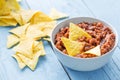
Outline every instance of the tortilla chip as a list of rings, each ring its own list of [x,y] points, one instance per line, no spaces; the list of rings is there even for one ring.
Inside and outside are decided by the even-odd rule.
[[[32,58],[33,56],[33,44],[34,40],[32,39],[27,39],[20,41],[20,42],[15,48],[14,46],[14,51],[18,52],[26,56],[27,57]]]
[[[31,70],[34,70],[38,62],[40,56],[44,56],[45,55],[44,47],[43,47],[43,44],[42,41],[41,42],[35,41],[33,42],[33,45],[32,45],[33,46],[32,49],[33,49],[33,54],[32,54],[31,58],[28,57],[28,56],[26,56],[26,54],[21,53],[21,51],[20,52],[16,52],[16,54],[13,55],[13,57],[17,60],[20,68],[24,68],[27,65]],[[26,51],[29,49],[26,49]],[[24,49],[25,47],[23,49],[25,50],[25,49]],[[29,47],[30,45],[28,46]],[[25,46],[25,45],[24,45]],[[19,48],[20,48],[20,47]],[[28,51],[29,52],[29,51]]]
[[[32,59],[29,58],[25,56],[20,53],[16,55],[19,55],[23,62],[32,70],[34,70],[35,69],[38,62],[40,54],[39,56],[39,54],[35,54]]]
[[[12,47],[18,43],[20,42],[18,41],[20,41],[18,37],[14,35],[9,35],[8,37],[7,44],[7,48],[11,48]]]
[[[50,38],[42,38],[45,40],[51,42]]]
[[[44,36],[50,36],[51,33],[53,29],[56,25],[56,21],[53,21],[49,22],[44,22],[39,24],[40,28],[40,30],[44,32]]]
[[[33,49],[35,49],[35,48],[39,43],[39,41],[34,41],[33,45]]]
[[[61,39],[69,55],[72,56],[82,53],[82,51],[84,47],[85,44],[81,42],[73,41],[69,39],[62,37]]]
[[[45,14],[41,12],[36,12],[38,13],[34,14],[33,18],[32,16],[30,23],[31,21],[31,24],[36,24],[42,22],[46,22],[53,21],[50,17]]]
[[[20,15],[21,13],[22,19],[23,24],[24,24],[28,23],[33,16],[37,11],[29,10],[21,10]]]
[[[99,45],[83,53],[86,54],[86,53],[89,54],[93,54],[97,56],[101,56],[101,54],[100,45]]]
[[[6,15],[8,16],[0,16],[0,20],[5,19],[15,19],[10,15]]]
[[[83,29],[72,23],[70,23],[70,28],[69,39],[73,40],[77,40],[78,38],[83,36],[89,38],[91,38],[91,36],[85,31]]]
[[[34,54],[40,54],[38,55],[43,56],[47,53],[45,53],[44,48],[42,41],[41,41],[35,46],[34,47],[34,51],[33,49]],[[36,42],[37,42],[37,41],[36,40]]]
[[[19,11],[13,11],[15,12],[11,12],[10,14],[13,18],[14,16],[14,18],[19,24],[20,25],[24,24],[22,22],[22,17],[19,13]]]
[[[0,9],[2,9],[5,4],[5,0],[0,0]]]
[[[3,26],[16,26],[17,24],[17,22],[13,19],[9,20],[5,19],[3,20],[2,21],[6,24],[4,25],[0,25]]]
[[[27,30],[26,35],[27,38],[31,38],[35,40],[39,40],[40,38],[44,36],[44,34],[41,30],[36,27],[38,25],[33,25],[29,26]]]
[[[50,13],[50,17],[55,20],[66,18],[68,17],[68,15],[58,11],[56,9],[52,8]]]
[[[0,8],[0,16],[5,16],[10,14],[10,9],[5,7],[4,6],[1,10]],[[1,0],[1,1],[2,1],[3,0]]]
[[[4,23],[6,22],[0,21],[0,26],[9,26],[11,25]]]
[[[22,60],[17,54],[14,54],[12,57],[16,59],[18,63],[20,69],[23,69],[26,65]]]
[[[37,11],[31,10],[26,10],[22,9],[20,10],[15,12],[11,12],[11,15],[15,18],[17,22],[21,25],[27,24],[33,16]]]
[[[9,31],[10,32],[14,34],[20,38],[23,36],[25,36],[26,31],[29,25],[29,22],[28,24],[18,27],[15,28]]]
[[[5,0],[6,2],[7,7],[11,10],[13,11],[17,11],[21,9],[20,6],[16,0]]]
[[[0,15],[9,15],[11,11],[16,11],[20,10],[20,7],[16,0],[0,0]]]
[[[0,26],[14,26],[18,25],[17,24],[16,20],[11,16],[10,15],[6,16],[0,16],[0,22],[1,22]],[[4,24],[5,25],[3,25],[3,24]]]
[[[20,58],[25,64],[26,65],[32,70],[34,70],[38,62],[40,56],[44,56],[45,55],[44,46],[43,48],[43,43],[42,42],[34,41],[33,49],[33,53],[32,58],[28,58],[30,57],[24,55],[24,54],[17,52],[16,55],[18,55]],[[19,62],[18,61],[18,63],[19,63]]]
[[[6,0],[0,0],[0,16],[7,15],[9,15],[10,11],[11,10],[7,7]]]

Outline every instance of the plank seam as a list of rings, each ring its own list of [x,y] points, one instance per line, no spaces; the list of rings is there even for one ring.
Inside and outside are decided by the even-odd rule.
[[[94,17],[96,17],[94,13],[88,6],[84,0],[81,0],[84,4]],[[120,45],[118,45],[119,47],[120,50]],[[118,44],[119,44],[119,43],[118,42]]]
[[[107,73],[104,69],[103,67],[102,69],[109,79],[110,80],[111,80],[111,79]]]
[[[103,70],[110,80],[112,80],[109,75],[103,67]],[[120,70],[114,61],[112,57],[112,61],[118,69],[120,72]],[[110,67],[109,66],[109,68],[110,68]],[[117,73],[116,72],[116,74],[117,74]],[[119,77],[119,76],[118,75],[118,77]]]
[[[72,79],[69,74],[66,70],[62,63],[59,61],[62,66],[64,70],[68,76],[69,79],[72,80]]]
[[[96,17],[92,10],[90,9],[84,0],[81,0],[86,7],[94,17]]]
[[[64,70],[70,80],[72,80],[69,74],[66,70],[62,63],[58,60],[59,64],[60,63]],[[48,42],[52,49],[55,55],[56,55],[51,43],[52,42]],[[57,57],[57,59],[58,59],[58,58]]]
[[[115,62],[113,58],[112,59],[112,60],[115,65],[118,69],[120,72],[120,69],[116,63]]]
[[[30,5],[27,3],[27,0],[25,0],[25,4],[27,5],[28,9],[31,9]]]
[[[8,76],[6,72],[6,70],[3,63],[1,61],[0,63],[0,80],[9,80]],[[26,1],[26,0],[25,1],[25,2],[27,6],[29,10],[30,8]],[[1,57],[1,54],[0,56]],[[2,58],[0,58],[0,59],[1,59]],[[3,72],[3,70],[4,70],[4,71]]]
[[[96,17],[92,10],[90,9],[84,0],[82,0],[83,3],[86,7],[91,13],[94,17]],[[110,77],[104,69],[103,67],[102,71],[103,70],[109,79],[110,80],[112,79]],[[120,49],[119,45],[118,48]]]
[[[3,80],[9,80],[8,77],[7,73],[6,75],[6,70],[3,63],[1,61],[0,64],[0,72],[1,70],[0,75],[2,79]],[[4,71],[3,72],[3,70],[4,70]]]

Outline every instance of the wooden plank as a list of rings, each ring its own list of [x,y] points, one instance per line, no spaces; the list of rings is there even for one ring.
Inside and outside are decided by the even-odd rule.
[[[4,59],[11,55],[10,54],[11,52],[9,52],[9,49],[6,50],[6,40],[7,40],[7,37],[4,36],[7,36],[9,34],[7,30],[10,30],[12,27],[0,27],[0,75],[1,77],[0,78],[2,78],[2,79],[0,79],[0,80],[8,80],[8,77],[6,72],[6,70],[3,64]],[[6,29],[8,29],[6,30]],[[4,35],[3,35],[4,34]],[[8,66],[9,66],[9,65]]]
[[[53,51],[48,42],[44,41],[45,51],[46,51],[46,55],[45,57],[41,57],[38,63],[37,67],[35,71],[31,71],[30,69],[26,68],[22,70],[20,70],[17,63],[12,57],[13,53],[14,54],[16,53],[12,51],[14,50],[8,49],[6,48],[7,36],[9,35],[8,31],[14,27],[0,27],[0,75],[1,79],[0,80],[17,80],[15,79],[20,80],[34,80],[38,79],[43,80],[69,80],[69,79],[66,73],[61,65],[57,59]],[[28,7],[26,5],[25,0],[21,0],[25,2],[23,2],[19,3],[21,4],[23,8],[28,9]]]
[[[28,0],[30,1],[26,0],[28,1],[29,4],[29,5],[36,5],[30,7],[32,7],[32,9],[42,10],[46,13],[48,14],[50,9],[53,7],[54,7],[60,11],[67,13],[69,15],[71,16],[69,17],[82,16],[88,16],[93,17],[93,15],[82,2],[81,0],[77,1],[79,0],[74,0],[74,4],[73,1],[73,0],[66,1],[64,0],[57,0],[57,2],[54,0],[49,0],[39,1],[41,0],[34,2],[32,0]],[[71,69],[66,68],[65,67],[66,71],[72,80],[88,80],[88,79],[92,80],[96,80],[96,76],[98,79],[99,80],[109,80],[109,78],[106,73],[105,73],[103,69],[95,70],[97,71],[85,72],[79,72],[71,70]],[[41,3],[41,5],[37,5],[34,4],[38,4],[36,3]]]
[[[4,70],[5,70],[3,66],[2,63],[0,63],[0,80],[8,80],[8,78],[6,77],[6,74]],[[1,61],[0,61],[1,62]]]
[[[104,72],[105,70],[106,74],[108,74],[111,80],[119,80],[120,78],[120,62],[119,64],[120,60],[119,56],[120,57],[119,51],[120,53],[120,49],[118,48],[117,48],[114,53],[113,58],[110,63],[108,63],[104,68]]]
[[[8,76],[9,80],[14,80],[15,79],[18,78],[19,78],[18,80],[22,79],[23,80],[25,79],[23,78],[29,79],[31,79],[29,80],[36,78],[34,77],[39,78],[42,80],[44,76],[45,77],[47,78],[46,79],[46,80],[50,78],[51,80],[58,79],[58,80],[64,77],[63,76],[64,75],[66,75],[64,71],[63,73],[63,70],[60,70],[64,68],[57,69],[59,68],[55,69],[56,71],[59,70],[61,74],[57,73],[60,74],[58,75],[54,78],[53,75],[54,77],[54,71],[44,71],[46,72],[44,73],[43,74],[44,70],[40,70],[42,69],[46,69],[51,68],[51,67],[46,66],[48,63],[53,63],[53,61],[55,60],[50,60],[49,62],[49,59],[46,63],[45,62],[43,66],[43,63],[44,61],[43,62],[38,64],[37,71],[36,69],[35,73],[30,71],[29,69],[26,69],[22,71],[18,69],[15,68],[18,67],[16,62],[9,56],[10,55],[13,53],[12,51],[7,49],[7,50],[3,47],[0,51],[3,50],[5,51],[3,51],[1,56],[4,56],[4,58],[2,58],[3,64],[5,65],[6,72],[7,70],[7,74],[11,74],[9,73],[13,72],[13,74],[16,74],[18,70],[19,72],[20,76],[15,76],[13,79],[12,74]],[[36,5],[40,1],[34,1],[28,0],[28,1],[32,6],[33,8],[35,5],[35,9],[42,10],[46,13],[48,14],[49,11],[48,11],[51,5],[52,4],[52,7],[54,7],[61,11],[67,11],[64,13],[66,13],[73,17],[76,16],[92,16],[92,14],[84,5],[81,1],[74,0],[76,1],[73,3],[73,1],[72,0],[68,1],[58,0],[57,2],[52,0],[50,1],[51,3],[50,3],[49,4],[49,0],[41,1],[41,7],[40,5]],[[92,80],[96,80],[96,76],[97,78],[97,80],[109,80],[109,78],[106,73],[108,73],[105,68],[94,71],[90,72],[79,72],[71,70],[66,68],[66,69],[72,80],[88,80],[88,79]],[[52,72],[50,76],[52,77],[47,77],[46,76],[46,73],[50,74],[50,72]],[[47,47],[45,48],[47,49],[51,47],[48,45],[49,44],[45,42],[45,44],[48,44],[46,45],[50,47]],[[2,39],[6,40],[6,36],[5,38],[4,36],[0,38],[1,39]],[[38,75],[38,72],[40,76],[38,77],[35,76],[35,74]],[[7,67],[6,66],[8,66],[7,64],[11,65],[10,66],[9,68]],[[13,71],[11,70],[14,66],[15,67]],[[5,43],[2,43],[3,46],[5,46]],[[6,33],[6,32],[3,27],[3,31],[5,31],[5,33]],[[28,73],[28,75],[27,76],[24,74]],[[45,57],[45,59],[41,58],[44,60],[47,60]],[[43,67],[41,68],[41,63]],[[59,64],[57,61],[56,64]],[[3,34],[4,32],[0,32]],[[50,58],[53,58],[53,56],[51,55],[52,57]],[[69,78],[65,78],[63,79],[67,79]],[[52,68],[53,67],[53,64],[52,64]],[[63,75],[61,76],[63,77],[59,76],[60,75]],[[47,4],[47,5],[44,4],[48,3]],[[46,52],[49,53],[49,51]],[[58,60],[56,59],[55,59],[56,61]],[[10,63],[13,62],[13,64]],[[74,4],[75,3],[76,3],[76,5]],[[52,51],[51,48],[50,50]],[[52,52],[53,55],[54,53]],[[6,54],[7,54],[7,55],[3,55]],[[41,59],[40,62],[42,61]],[[54,3],[53,5],[52,3]],[[9,54],[10,52],[11,54]],[[30,1],[32,2],[29,2]],[[61,7],[62,6],[64,7]],[[66,9],[63,9],[64,8]],[[20,74],[21,73],[23,74]],[[56,78],[57,77],[59,78]]]
[[[38,63],[37,67],[35,71],[31,71],[30,69],[26,68],[22,70],[21,71],[18,67],[18,64],[16,62],[11,56],[7,56],[6,58],[2,59],[1,59],[4,69],[4,70],[6,73],[6,75],[5,75],[8,79],[9,80],[27,80],[25,79],[29,80],[33,80],[37,79],[44,80],[69,80],[68,76],[67,75],[64,71],[62,67],[58,61],[49,44],[47,43],[49,42],[44,42],[45,49],[46,53],[46,56],[44,57],[40,57],[40,59]],[[8,51],[6,49],[6,53],[4,51],[1,53],[5,53],[4,54],[2,57],[4,57],[8,54],[6,54],[7,53],[12,54],[8,52],[10,51]],[[12,52],[13,55],[15,53],[13,52]],[[11,73],[12,71],[12,75]]]
[[[72,80],[109,80],[109,78],[103,70],[102,68],[94,71],[85,72],[79,71],[75,71],[68,68],[65,69],[68,71],[68,72]]]
[[[9,35],[8,30],[12,29],[8,27],[0,27],[0,40],[1,38],[0,45],[1,43],[0,48],[1,54],[0,63],[2,63],[2,66],[1,66],[0,65],[0,69],[2,76],[3,80],[15,80],[17,77],[17,80],[27,80],[25,79],[32,80],[36,79],[47,80],[54,80],[52,79],[57,80],[55,79],[60,80],[58,79],[62,80],[60,79],[65,80],[69,80],[69,79],[64,71],[62,67],[58,61],[50,46],[47,42],[44,42],[46,53],[47,53],[46,57],[44,57],[40,58],[40,60],[36,69],[33,73],[30,69],[26,68],[24,70],[20,70],[18,67],[18,65],[15,60],[10,56],[15,53],[15,51],[14,53],[11,49],[7,49],[6,47],[7,37]],[[3,74],[1,70],[4,70],[4,72]],[[9,79],[4,79],[6,77]],[[1,35],[4,34],[4,36]],[[48,76],[48,77],[45,76],[49,75]],[[2,67],[3,67],[5,68],[1,68]],[[12,75],[11,73],[12,71]],[[17,76],[14,76],[15,75]],[[61,77],[62,76],[64,77]]]
[[[92,0],[93,1],[84,0],[84,2],[83,0],[84,4],[86,4],[96,17],[107,20],[108,21],[117,29],[118,33],[120,32],[119,29],[120,29],[119,26],[120,19],[119,14],[120,7],[119,5],[120,1],[109,0],[109,1],[104,0],[100,1]],[[111,80],[119,80],[120,76],[119,78],[120,70],[120,62],[119,64],[120,58],[119,60],[120,55],[120,53],[119,55],[120,49],[118,48],[117,48],[114,53],[113,58],[109,64],[108,64],[103,68],[105,72],[109,77]],[[106,6],[101,6],[101,5],[105,5]],[[119,45],[120,47],[120,42]],[[119,35],[120,37],[120,34]]]
[[[67,14],[71,17],[82,16],[93,16],[91,14],[87,9],[81,2],[81,0],[78,0],[80,1],[77,0],[74,0],[75,1],[73,2],[73,0],[65,1],[63,0],[56,0],[58,1],[54,0],[43,0],[45,1],[41,0],[37,0],[35,1],[31,0],[27,0],[28,3],[32,9],[39,10],[45,12],[47,14],[49,14],[52,7],[53,8],[54,8],[58,10],[59,11],[63,12]],[[76,4],[77,2],[78,1],[79,3],[79,5],[74,5],[75,2]]]
[[[120,26],[119,28],[120,22],[120,16],[119,15],[120,7],[119,3],[120,5],[120,0],[115,0],[117,1],[112,0],[106,1],[108,0],[98,0],[100,1],[94,0],[83,0],[83,1],[90,9],[97,18],[102,19],[113,25],[116,29],[120,37]],[[120,47],[120,43],[119,41],[119,45]]]
[[[115,50],[113,57],[114,63],[118,68],[120,72],[120,49],[118,48],[117,47],[116,52]]]

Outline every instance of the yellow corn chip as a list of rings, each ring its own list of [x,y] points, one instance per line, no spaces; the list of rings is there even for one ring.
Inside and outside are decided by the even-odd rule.
[[[3,19],[14,19],[11,15],[7,15],[5,16],[0,16],[1,21]]]
[[[18,25],[17,24],[16,20],[11,16],[10,15],[6,16],[0,16],[0,22],[1,22],[0,26],[14,26]],[[3,25],[3,24],[4,24],[5,25]]]
[[[33,46],[33,51],[35,48],[39,43],[39,41],[34,41]]]
[[[52,8],[50,13],[50,17],[55,20],[59,19],[66,18],[69,16],[65,14],[56,10],[57,9]]]
[[[13,18],[14,16],[14,18],[21,26],[23,24],[22,19],[22,17],[19,13],[19,11],[13,11],[15,12],[11,12],[10,14]]]
[[[46,54],[44,50],[44,48],[39,50],[35,53],[41,56],[45,56]]]
[[[5,25],[0,25],[3,26],[16,26],[17,24],[17,22],[13,19],[9,20],[5,19],[2,20],[4,24],[5,22]],[[0,21],[1,22],[1,19]]]
[[[5,0],[0,0],[0,9],[2,9],[5,4]]]
[[[18,52],[30,58],[34,57],[33,56],[33,44],[34,40],[32,39],[25,39],[21,41],[20,42],[15,48],[14,46],[14,51]]]
[[[10,32],[16,35],[21,38],[23,36],[25,36],[26,31],[29,25],[29,23],[20,27],[17,27],[9,31]]]
[[[41,12],[38,12],[35,14],[34,15],[31,19],[31,24],[36,24],[42,22],[46,22],[53,21],[50,17],[45,14]]]
[[[51,42],[50,38],[42,38],[45,40]]]
[[[9,15],[11,11],[15,11],[20,10],[20,7],[16,0],[0,0],[0,15]]]
[[[97,56],[101,56],[100,45],[99,45],[83,53],[85,54],[85,53],[89,54],[93,54]]]
[[[38,60],[40,56],[44,56],[45,55],[44,46],[43,48],[43,44],[40,40],[40,42],[36,41],[34,41],[33,46],[33,53],[32,58],[30,58],[22,53],[18,52],[15,52],[17,53],[12,56],[17,60],[17,61],[19,65],[19,66],[21,69],[25,67],[26,65],[32,70],[34,70],[38,62]]]
[[[74,40],[76,40],[80,37],[84,36],[88,38],[91,38],[91,36],[85,31],[81,28],[80,28],[76,25],[72,23],[70,23],[70,28],[69,39]]]
[[[38,24],[30,25],[28,29],[27,28],[26,37],[36,39],[34,40],[38,40],[42,38],[40,37],[50,36],[50,34],[52,30],[55,26],[56,25],[56,21],[53,21],[49,22],[42,22]]]
[[[44,32],[44,36],[50,36],[52,30],[56,25],[56,21],[52,21],[50,22],[44,22],[39,24],[40,28],[40,30]]]
[[[37,11],[29,10],[22,10],[20,11],[19,11],[22,18],[22,24],[24,24],[28,23],[33,16]]]
[[[35,46],[34,47],[34,51],[33,49],[34,54],[38,54],[42,56],[44,56],[46,54],[44,50],[44,47],[42,42],[41,40],[38,44],[36,40],[37,45]],[[34,42],[34,44],[35,44],[35,43]]]
[[[20,6],[16,0],[5,0],[6,2],[7,7],[11,10],[14,11],[20,10]]]
[[[13,56],[17,61],[20,69],[23,69],[26,65],[22,60],[17,54],[14,54]]]
[[[11,25],[4,23],[6,22],[0,21],[0,26],[9,26]]]
[[[41,30],[34,26],[38,26],[36,25],[30,25],[27,30],[26,35],[27,38],[31,38],[35,40],[39,40],[40,38],[44,36],[44,34]]]
[[[34,70],[35,69],[38,62],[39,58],[40,55],[38,54],[34,54],[33,58],[31,59],[25,56],[20,53],[16,55],[19,55],[23,62],[32,70]]]
[[[62,37],[61,39],[69,55],[72,56],[79,54],[82,52],[84,45],[85,44],[80,42],[74,41],[73,41],[69,39]]]
[[[0,11],[0,16],[5,16],[10,14],[10,9],[3,6],[2,10],[1,8]],[[0,0],[1,1],[3,0]]]
[[[9,15],[10,11],[11,10],[7,7],[6,0],[0,0],[0,16],[7,15]]]
[[[39,12],[38,11],[28,10],[21,9],[21,10],[13,12],[11,12],[11,14],[16,20],[20,25],[24,25],[24,24],[28,23],[35,13]]]
[[[18,43],[20,42],[18,41],[20,41],[18,37],[14,35],[9,35],[8,37],[7,44],[7,48],[11,48],[12,47]]]

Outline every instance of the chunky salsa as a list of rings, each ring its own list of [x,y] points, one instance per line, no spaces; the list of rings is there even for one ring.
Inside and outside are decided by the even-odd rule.
[[[106,53],[112,49],[115,43],[115,35],[110,28],[104,25],[103,23],[99,22],[87,23],[89,22],[81,22],[77,24],[75,24],[84,30],[90,35],[91,35],[92,38],[88,38],[83,36],[84,37],[80,37],[76,40],[80,42],[85,42],[85,45],[83,49],[84,52],[89,50],[97,46],[98,45],[100,45],[101,56],[102,55]],[[61,37],[65,37],[68,38],[69,36],[69,26],[64,26],[66,27],[61,28],[59,32],[56,34],[55,41],[55,46],[61,51],[66,54],[68,54],[68,53],[61,39]],[[85,58],[88,58],[97,57],[96,55],[92,54],[78,54],[73,57]]]

